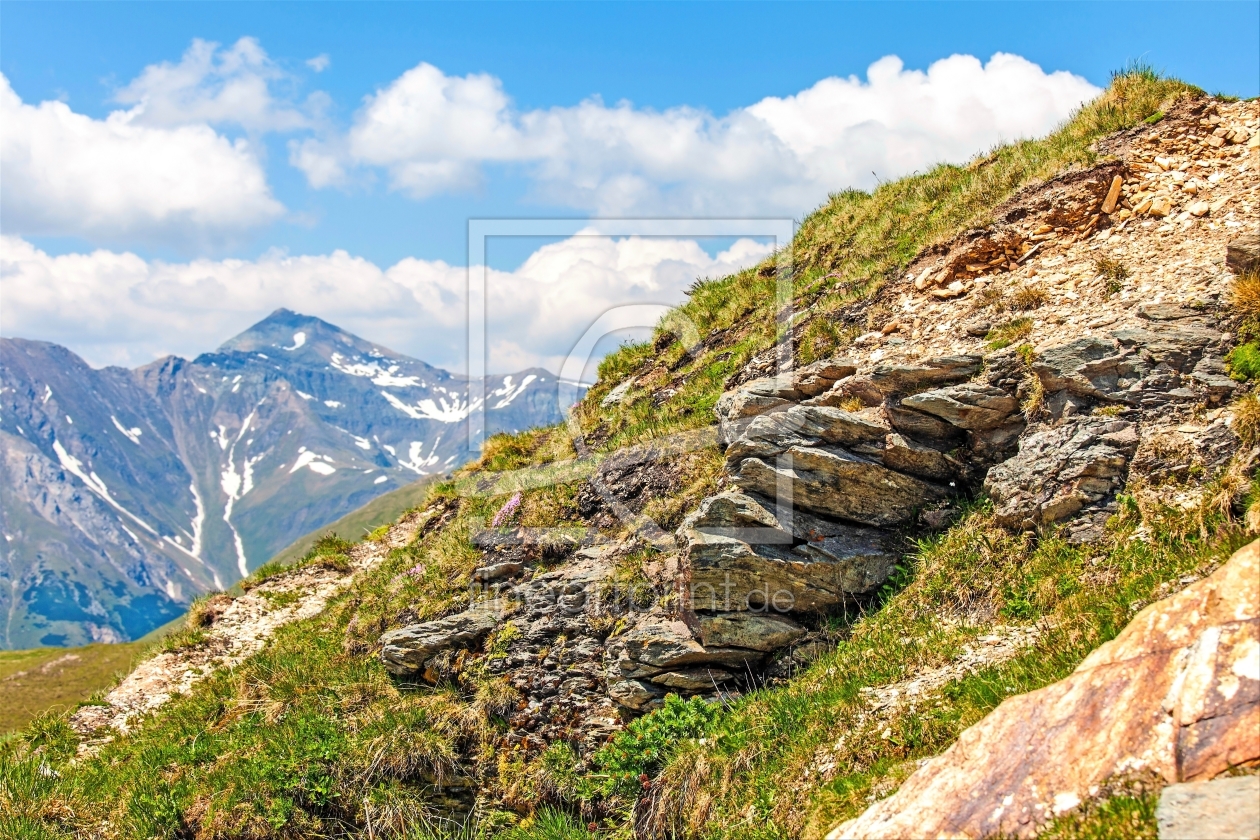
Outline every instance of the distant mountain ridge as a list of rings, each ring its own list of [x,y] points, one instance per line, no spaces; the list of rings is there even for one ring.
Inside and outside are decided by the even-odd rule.
[[[0,549],[0,605],[6,618],[0,645],[9,648],[135,639],[178,614],[197,593],[224,588],[298,538],[383,494],[427,475],[445,472],[468,460],[466,419],[481,403],[470,403],[467,379],[364,340],[318,318],[280,309],[223,345],[190,361],[172,355],[135,370],[113,367],[94,369],[64,346],[15,338],[0,339]],[[485,419],[487,434],[550,424],[561,419],[555,376],[540,368],[485,379]]]

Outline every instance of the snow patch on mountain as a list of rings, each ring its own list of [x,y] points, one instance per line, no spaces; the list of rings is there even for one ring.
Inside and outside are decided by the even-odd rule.
[[[328,456],[322,456],[302,446],[296,461],[288,473],[292,474],[305,467],[320,475],[330,475],[337,470],[332,464],[332,458]]]
[[[112,497],[106,485],[94,471],[84,472],[82,462],[68,453],[60,441],[54,439],[53,446],[55,452],[62,467],[80,479],[90,490],[116,509],[156,536],[158,532],[146,522],[125,508]]]
[[[405,403],[390,392],[382,390],[381,393],[391,406],[413,419],[430,419],[448,423],[460,422],[468,417],[471,411],[483,404],[480,399],[470,403],[458,394],[451,394],[452,400],[449,404],[446,399],[439,397],[437,401],[430,398],[419,400],[413,406]]]
[[[414,441],[410,443],[407,460],[399,459],[399,466],[409,469],[421,475],[430,474],[424,468],[437,464],[439,460],[436,451],[441,441],[440,434],[433,443],[428,456],[423,456],[424,441]]]
[[[142,433],[142,429],[138,427],[133,427],[129,429],[125,427],[111,414],[110,418],[116,428],[120,432],[132,442],[138,446],[140,443],[140,437]]]
[[[414,375],[397,375],[400,365],[394,363],[383,369],[378,362],[359,363],[347,361],[340,353],[333,353],[330,359],[331,366],[340,372],[359,377],[368,377],[375,384],[382,387],[421,387],[426,384]]]
[[[302,347],[306,341],[306,333],[303,331],[298,331],[293,334],[293,346],[282,347],[281,349],[288,351],[293,351]]]
[[[499,396],[503,398],[493,406],[494,410],[506,407],[530,385],[538,376],[529,373],[520,384],[514,388],[512,382],[514,376],[510,375],[505,376],[501,387],[490,392],[491,397]]]

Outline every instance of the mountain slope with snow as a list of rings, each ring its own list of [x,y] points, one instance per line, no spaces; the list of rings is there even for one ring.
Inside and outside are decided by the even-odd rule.
[[[1,645],[8,648],[134,639],[182,611],[196,593],[227,587],[293,541],[381,495],[425,476],[445,472],[467,460],[468,415],[483,407],[487,433],[522,430],[559,421],[556,380],[549,372],[537,369],[486,378],[483,401],[470,401],[467,379],[370,343],[319,319],[280,309],[219,348],[190,361],[172,356],[133,371],[120,368],[93,369],[63,346],[19,339],[0,339],[0,520],[4,541],[0,556],[0,606],[6,617]]]

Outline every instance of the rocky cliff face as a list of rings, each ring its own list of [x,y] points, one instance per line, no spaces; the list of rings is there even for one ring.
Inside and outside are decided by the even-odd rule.
[[[1260,281],[1238,275],[1256,269],[1260,206],[1256,103],[1227,103],[1181,90],[1182,99],[1133,111],[1134,127],[1056,161],[1096,160],[1040,182],[1010,158],[1048,152],[1036,143],[917,177],[866,196],[840,195],[802,227],[795,313],[781,309],[772,265],[697,286],[682,314],[712,328],[691,348],[661,328],[654,344],[623,348],[604,364],[605,379],[568,424],[498,442],[384,537],[384,544],[337,548],[361,574],[303,568],[259,586],[260,598],[226,599],[153,678],[194,695],[173,714],[155,716],[48,783],[86,825],[111,825],[161,777],[171,781],[172,834],[273,836],[301,831],[404,837],[448,816],[525,837],[600,829],[652,838],[767,835],[818,838],[854,817],[836,836],[1027,836],[1086,811],[1135,770],[1171,791],[1159,822],[1181,826],[1208,799],[1251,786],[1186,787],[1257,767],[1254,548],[1214,571],[1260,527],[1247,495],[1260,453],[1260,409],[1253,393],[1260,360]],[[76,733],[102,743],[146,705],[144,681],[127,680],[99,711],[74,715]],[[319,614],[277,631],[281,612],[301,608],[304,574],[346,588]],[[964,203],[973,229],[927,225],[947,202],[972,189],[1010,199]],[[265,649],[237,662],[241,634],[261,620],[275,631]],[[90,801],[74,793],[105,766],[118,788]],[[1120,108],[1141,75],[1118,82],[1101,109]],[[233,679],[208,679],[225,651]],[[34,774],[45,754],[32,745],[24,758]],[[62,799],[46,798],[39,813],[65,813]],[[1011,195],[1011,172],[1034,185]]]
[[[4,589],[0,601],[6,617],[3,647],[20,647],[134,639],[179,614],[197,593],[225,588],[293,541],[380,495],[427,475],[442,473],[468,460],[466,424],[472,407],[466,380],[370,343],[318,319],[280,310],[219,348],[192,361],[169,357],[134,371],[117,368],[94,370],[64,347],[18,339],[0,339],[0,451]],[[488,433],[521,430],[558,421],[556,382],[545,370],[488,378],[483,402]]]
[[[778,350],[768,351],[732,377],[715,410],[727,489],[705,499],[673,535],[672,553],[643,583],[644,598],[616,597],[619,565],[641,542],[589,546],[558,567],[521,541],[508,559],[501,545],[488,550],[476,577],[492,583],[493,598],[451,617],[388,631],[381,639],[383,660],[392,673],[436,680],[451,678],[478,658],[483,639],[511,624],[510,642],[488,664],[523,696],[505,739],[519,748],[565,738],[591,752],[624,719],[661,706],[666,693],[726,699],[781,673],[823,613],[867,600],[889,578],[910,537],[949,524],[960,500],[983,493],[993,500],[997,523],[1013,531],[1059,529],[1077,544],[1100,540],[1127,484],[1217,473],[1241,451],[1229,405],[1239,385],[1226,375],[1225,357],[1234,343],[1227,242],[1241,255],[1255,250],[1240,234],[1260,216],[1256,172],[1212,132],[1217,124],[1244,141],[1255,122],[1255,106],[1213,106],[1199,100],[1149,128],[1109,141],[1118,162],[1069,173],[1018,195],[998,210],[993,224],[919,254],[901,280],[887,284],[864,308],[883,320],[840,355],[794,369],[776,370]],[[1024,830],[1021,817],[957,829],[969,837]],[[615,479],[600,492],[618,494]]]

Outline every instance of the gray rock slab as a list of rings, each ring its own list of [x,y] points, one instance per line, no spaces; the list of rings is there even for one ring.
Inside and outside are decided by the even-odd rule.
[[[1171,785],[1162,791],[1156,812],[1158,836],[1161,840],[1260,840],[1260,776],[1253,775]]]

